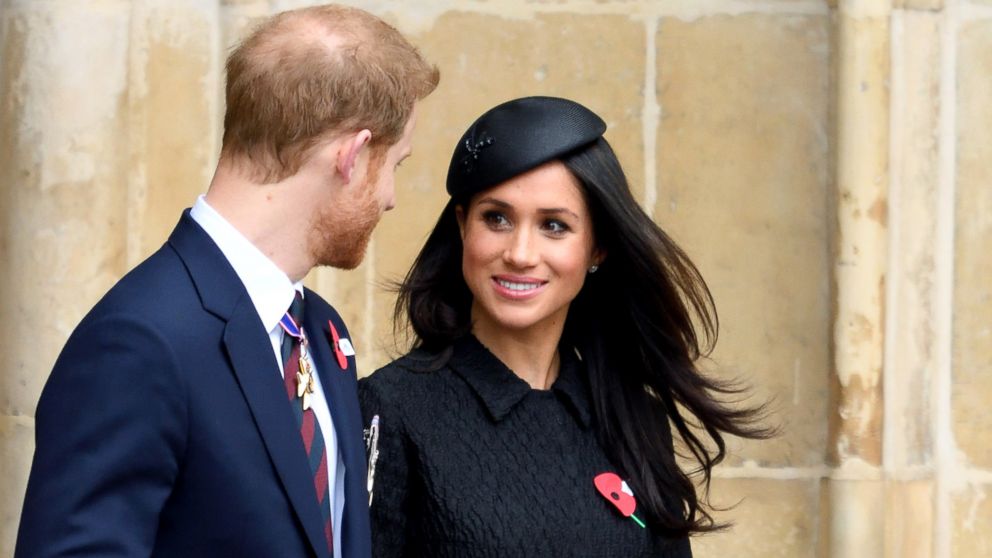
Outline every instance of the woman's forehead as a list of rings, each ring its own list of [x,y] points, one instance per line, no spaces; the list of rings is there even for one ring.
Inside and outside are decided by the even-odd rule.
[[[546,209],[559,207],[573,210],[586,208],[585,196],[577,180],[561,161],[552,161],[474,195],[471,203],[475,204],[484,202],[496,205],[522,206]]]

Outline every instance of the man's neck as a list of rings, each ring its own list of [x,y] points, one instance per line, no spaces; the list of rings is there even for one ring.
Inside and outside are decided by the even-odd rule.
[[[298,201],[294,206],[292,178],[277,183],[261,184],[251,182],[235,170],[227,166],[219,165],[205,197],[208,204],[286,274],[293,283],[301,280],[314,265],[308,254],[306,235],[309,229],[310,215],[300,207]]]

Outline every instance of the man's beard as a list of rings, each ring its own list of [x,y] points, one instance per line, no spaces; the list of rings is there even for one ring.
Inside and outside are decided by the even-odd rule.
[[[347,270],[356,268],[363,261],[371,235],[381,216],[377,200],[371,184],[367,182],[360,188],[364,195],[353,200],[353,205],[342,212],[330,207],[322,207],[309,234],[309,241],[315,265],[328,266]]]

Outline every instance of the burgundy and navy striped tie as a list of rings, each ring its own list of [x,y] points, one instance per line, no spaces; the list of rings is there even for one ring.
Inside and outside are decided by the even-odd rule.
[[[328,457],[323,435],[312,408],[303,410],[301,402],[297,395],[297,373],[300,369],[301,344],[299,338],[284,332],[281,350],[284,367],[284,378],[285,386],[309,461],[309,465],[318,504],[321,512],[325,535],[330,555],[333,557],[333,542],[332,519],[329,501]],[[297,290],[295,298],[287,313],[302,332],[303,302],[301,294]]]

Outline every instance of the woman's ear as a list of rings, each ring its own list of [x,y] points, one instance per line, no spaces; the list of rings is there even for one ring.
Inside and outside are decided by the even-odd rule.
[[[372,135],[371,130],[364,129],[359,131],[345,136],[338,152],[335,169],[337,173],[345,183],[350,183],[358,158],[371,139]]]
[[[462,241],[464,241],[465,233],[465,227],[466,215],[464,206],[460,205],[456,205],[454,209],[456,218],[458,225]]]
[[[601,266],[605,259],[606,259],[607,253],[604,249],[602,249],[595,247],[592,252],[591,265],[596,266]]]

